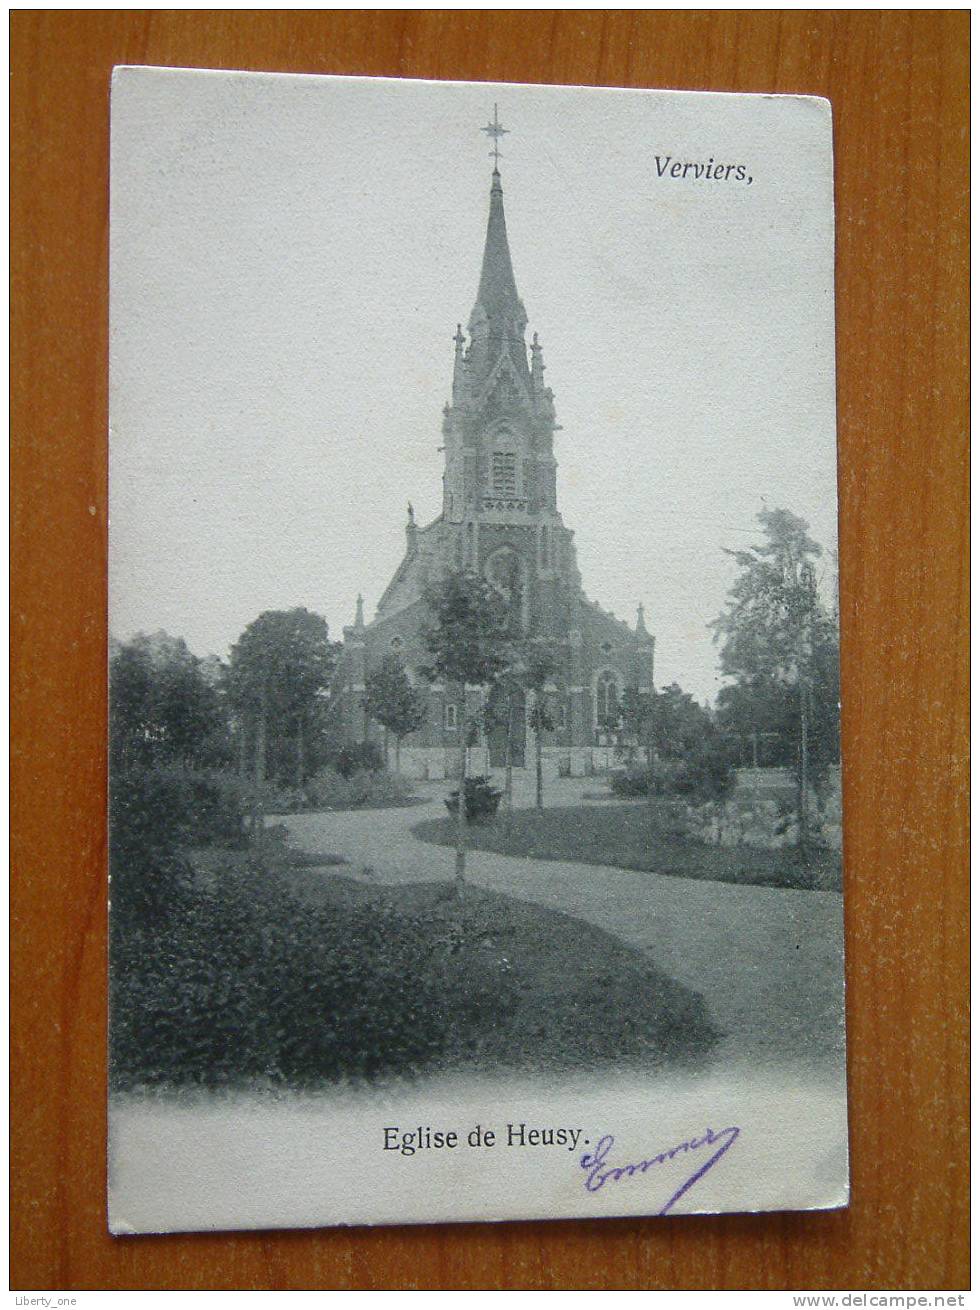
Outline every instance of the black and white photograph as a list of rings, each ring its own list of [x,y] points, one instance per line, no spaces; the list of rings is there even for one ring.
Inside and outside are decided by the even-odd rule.
[[[113,74],[110,221],[109,1226],[114,1233],[827,1209],[847,1202],[831,106],[817,97],[412,81],[129,67]]]

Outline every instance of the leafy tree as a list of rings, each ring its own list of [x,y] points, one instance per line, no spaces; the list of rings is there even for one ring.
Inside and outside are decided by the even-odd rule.
[[[379,666],[367,674],[362,705],[370,717],[380,724],[385,731],[384,758],[387,767],[389,731],[395,736],[395,772],[400,774],[400,748],[402,739],[424,723],[426,715],[425,701],[411,685],[401,660],[393,653],[384,656]]]
[[[744,764],[746,756],[754,765],[795,767],[797,758],[798,714],[798,699],[795,687],[766,674],[728,684],[719,691],[717,699],[717,718],[719,726]]]
[[[467,685],[491,686],[507,668],[510,624],[506,602],[498,590],[480,576],[472,573],[453,572],[427,590],[425,598],[431,619],[422,634],[432,663],[424,672],[429,679],[442,681],[455,695],[460,736],[460,755],[455,874],[457,896],[461,894],[465,878],[465,792],[468,746],[479,725],[466,720],[465,689]]]
[[[170,658],[164,660],[157,667],[154,699],[161,730],[170,752],[178,763],[185,766],[204,762],[208,752],[208,744],[223,718],[217,690],[205,681],[201,671],[201,661],[193,657],[181,641],[179,650]]]
[[[157,730],[152,702],[153,686],[153,669],[150,654],[146,646],[134,640],[119,647],[110,662],[109,699],[109,722],[110,756],[114,770],[126,770],[141,760],[148,761],[151,743]]]
[[[725,610],[713,623],[714,639],[721,643],[720,664],[723,675],[733,678],[740,691],[719,698],[729,722],[753,703],[770,697],[770,720],[786,722],[792,706],[798,783],[798,810],[800,846],[807,844],[807,798],[812,768],[823,766],[836,756],[838,745],[838,645],[836,617],[819,601],[814,564],[823,549],[809,535],[808,523],[784,509],[764,509],[758,514],[765,540],[747,550],[728,552],[740,567]]]
[[[676,683],[672,683],[653,695],[651,706],[652,718],[652,738],[655,750],[665,758],[680,759],[703,746],[707,738],[713,734],[714,727],[710,713]]]
[[[229,693],[243,727],[252,726],[253,748],[253,769],[257,795],[267,776],[270,729],[274,732],[278,755],[282,757],[282,738],[291,735],[295,747],[294,766],[296,785],[301,785],[305,776],[306,738],[310,722],[318,712],[318,700],[327,687],[336,658],[337,646],[329,641],[326,620],[302,607],[286,611],[266,611],[246,627],[232,651],[227,681]],[[257,808],[253,816],[253,827],[259,823]]]
[[[227,719],[221,694],[205,671],[204,662],[191,654],[184,641],[161,632],[150,636],[142,633],[116,648],[110,662],[110,742],[113,767],[120,769],[166,765],[188,768],[224,763],[227,750]]]
[[[649,760],[653,760],[652,727],[654,720],[654,702],[655,694],[652,689],[641,689],[635,686],[628,686],[624,689],[619,704],[620,720],[620,730],[628,742],[629,761],[633,760],[633,744],[638,742],[646,746]]]
[[[697,703],[692,696],[674,683],[658,691],[627,688],[622,699],[623,723],[626,731],[646,744],[648,755],[645,786],[650,796],[668,792],[714,798],[723,795],[731,784],[731,753],[710,711]]]

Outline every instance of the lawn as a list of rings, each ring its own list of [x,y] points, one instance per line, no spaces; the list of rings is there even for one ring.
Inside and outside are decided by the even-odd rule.
[[[472,848],[513,856],[617,867],[684,878],[786,888],[841,890],[841,863],[838,851],[814,850],[805,862],[796,849],[775,850],[707,845],[679,836],[672,829],[669,808],[655,802],[515,810],[509,820],[500,814],[495,820],[468,825],[468,842]],[[420,839],[444,846],[455,843],[454,820],[441,818],[420,823],[411,830]]]
[[[114,1088],[248,1085],[256,1080],[293,1087],[410,1077],[443,1070],[544,1072],[565,1069],[693,1067],[707,1059],[719,1037],[700,996],[657,969],[645,954],[577,918],[471,886],[458,902],[446,881],[395,887],[372,887],[330,871],[337,858],[324,853],[296,861],[286,849],[259,852],[195,852],[191,860],[161,867],[159,895],[126,903],[122,879],[113,903],[111,1076]]]

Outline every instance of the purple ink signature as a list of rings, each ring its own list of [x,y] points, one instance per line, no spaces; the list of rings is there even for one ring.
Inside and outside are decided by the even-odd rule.
[[[582,1156],[579,1163],[586,1172],[585,1189],[596,1193],[608,1182],[645,1173],[654,1166],[662,1165],[685,1153],[696,1152],[705,1147],[718,1147],[681,1185],[658,1213],[665,1216],[678,1200],[708,1172],[728,1150],[739,1135],[740,1129],[734,1126],[716,1132],[709,1128],[703,1136],[694,1136],[645,1160],[618,1166],[607,1165],[607,1157],[614,1144],[613,1135],[605,1135],[600,1138],[593,1151]]]

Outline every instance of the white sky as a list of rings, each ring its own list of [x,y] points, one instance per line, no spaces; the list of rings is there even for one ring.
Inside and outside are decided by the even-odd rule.
[[[476,294],[490,187],[489,141],[478,131],[500,103],[505,204],[517,285],[541,343],[558,413],[559,509],[575,534],[586,594],[630,621],[641,599],[657,641],[656,684],[677,681],[703,701],[720,685],[707,622],[721,610],[734,569],[722,550],[759,539],[754,516],[764,501],[802,515],[828,551],[836,545],[831,167],[826,106],[816,100],[124,69],[116,75],[112,101],[110,625],[118,638],[163,627],[197,652],[222,654],[262,610],[304,605],[325,615],[337,639],[362,590],[369,616],[403,554],[406,501],[424,524],[441,510],[440,411],[449,394],[455,325],[467,320]],[[654,156],[746,164],[753,185],[659,178]]]

